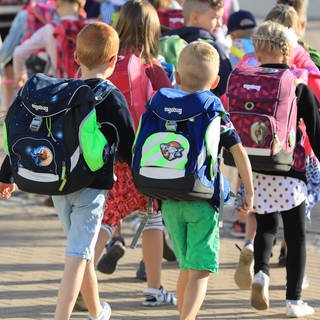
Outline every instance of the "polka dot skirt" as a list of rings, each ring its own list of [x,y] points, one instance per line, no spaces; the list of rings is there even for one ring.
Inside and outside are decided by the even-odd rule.
[[[306,200],[307,194],[307,187],[305,183],[298,179],[289,177],[266,175],[253,172],[253,178],[254,190],[255,194],[254,199],[254,212],[261,214],[266,214],[266,213],[286,211],[291,209],[299,205]]]

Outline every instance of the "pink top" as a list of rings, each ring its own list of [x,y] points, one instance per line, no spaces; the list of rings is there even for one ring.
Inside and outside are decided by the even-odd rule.
[[[294,48],[294,52],[292,57],[289,62],[290,66],[294,65],[298,68],[301,68],[306,69],[310,72],[320,73],[319,72],[319,70],[312,60],[309,53],[301,46],[299,45]]]

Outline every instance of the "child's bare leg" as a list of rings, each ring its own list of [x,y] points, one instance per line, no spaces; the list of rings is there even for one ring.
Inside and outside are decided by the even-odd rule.
[[[149,288],[159,289],[161,284],[161,271],[163,248],[163,237],[162,230],[156,229],[151,229],[143,231],[142,242],[143,260],[145,264],[147,277],[147,284]]]
[[[86,268],[86,260],[77,257],[67,256],[65,259],[65,265],[62,279],[60,284],[56,309],[55,314],[55,320],[69,320],[74,305],[80,289],[85,268]]]
[[[207,285],[210,272],[206,271],[190,269],[188,272],[188,280],[184,292],[183,304],[180,316],[180,320],[192,320],[196,319],[196,317],[200,309],[206,295],[207,289]]]
[[[185,288],[187,284],[188,280],[188,272],[189,271],[180,269],[179,278],[178,276],[176,292],[177,296],[177,301],[179,314],[181,314],[183,305]]]
[[[251,241],[253,242],[256,232],[257,224],[255,213],[250,213],[246,215],[246,242]]]
[[[86,268],[85,268],[83,280],[81,288],[81,292],[85,302],[91,315],[94,316],[98,316],[101,311],[101,307],[98,288],[98,284],[95,270],[95,266],[92,260],[91,260],[86,264]]]

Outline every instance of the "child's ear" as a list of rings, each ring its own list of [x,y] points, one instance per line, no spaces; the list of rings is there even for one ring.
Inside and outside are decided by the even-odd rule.
[[[216,78],[212,84],[210,89],[215,89],[219,83],[220,81],[220,77],[218,74]]]
[[[109,61],[109,66],[110,68],[114,68],[117,61],[117,55],[113,56]]]
[[[77,56],[76,50],[74,53],[74,59],[77,64],[80,65],[80,62]]]
[[[179,75],[178,71],[176,71],[174,72],[175,80],[177,85],[181,85],[181,81],[180,74]]]
[[[190,14],[190,17],[188,21],[188,26],[197,26],[198,24],[199,19],[198,18],[198,13],[194,11],[193,10]]]

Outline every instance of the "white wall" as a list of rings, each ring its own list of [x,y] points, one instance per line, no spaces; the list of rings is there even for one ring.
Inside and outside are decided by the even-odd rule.
[[[276,1],[277,0],[239,0],[240,6],[243,10],[244,9],[248,10],[255,14],[257,18],[264,18],[267,12],[272,8]],[[320,0],[309,0],[308,18],[311,20],[316,20],[320,21]]]

